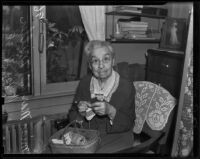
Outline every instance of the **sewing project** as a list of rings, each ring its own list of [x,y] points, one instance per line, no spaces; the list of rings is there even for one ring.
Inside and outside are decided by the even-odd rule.
[[[90,120],[96,115],[91,108],[87,108],[86,113],[86,119],[89,120]]]
[[[109,83],[108,87],[106,87],[102,89],[100,87],[98,83],[98,81],[97,79],[93,77],[91,78],[90,87],[91,98],[92,100],[109,102],[111,98],[113,93],[115,92],[118,87],[119,83],[119,78],[120,78],[119,74],[115,71],[113,69],[112,73]],[[96,115],[91,108],[87,108],[86,113],[86,119],[89,120],[90,120]],[[112,121],[111,122],[112,124]]]

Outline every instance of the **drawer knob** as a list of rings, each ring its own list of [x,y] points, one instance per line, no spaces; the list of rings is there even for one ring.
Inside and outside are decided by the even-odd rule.
[[[167,64],[163,64],[161,65],[167,68],[169,68],[169,65]]]

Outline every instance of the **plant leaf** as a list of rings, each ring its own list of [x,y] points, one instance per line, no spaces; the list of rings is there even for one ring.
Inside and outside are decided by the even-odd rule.
[[[50,31],[54,32],[58,32],[58,29],[54,28],[49,28]]]
[[[52,28],[53,27],[57,24],[55,23],[48,23],[48,27]]]

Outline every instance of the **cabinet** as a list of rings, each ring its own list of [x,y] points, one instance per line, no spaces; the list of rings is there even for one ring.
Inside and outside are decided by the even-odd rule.
[[[174,97],[179,98],[180,89],[181,83],[183,66],[184,58],[184,54],[177,53],[173,53],[168,51],[164,51],[153,49],[148,49],[146,59],[147,57],[146,70],[146,80],[154,83],[159,84],[163,87],[167,89]]]
[[[105,13],[106,15],[106,40],[111,42],[114,43],[159,43],[160,41],[160,37],[158,36],[154,36],[155,34],[159,34],[160,36],[161,24],[163,22],[164,22],[166,16],[153,15],[141,13],[123,12],[116,11],[113,11]],[[126,38],[122,33],[120,29],[117,25],[118,25],[118,21],[121,17],[121,19],[124,17],[130,19],[136,19],[136,21],[142,21],[141,18],[148,18],[156,20],[157,26],[153,28],[152,28],[150,24],[150,27],[148,27],[148,31],[150,36],[141,38]],[[121,33],[117,35],[116,36],[116,32]],[[154,20],[152,23],[153,24],[155,24]]]

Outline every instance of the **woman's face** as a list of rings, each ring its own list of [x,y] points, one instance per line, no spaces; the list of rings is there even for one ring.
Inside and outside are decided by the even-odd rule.
[[[89,64],[91,71],[92,69],[93,74],[96,78],[101,79],[101,80],[106,79],[110,76],[112,72],[112,68],[114,65],[114,59],[109,51],[106,47],[101,47],[103,48],[97,48],[92,52],[91,56],[90,65]]]

